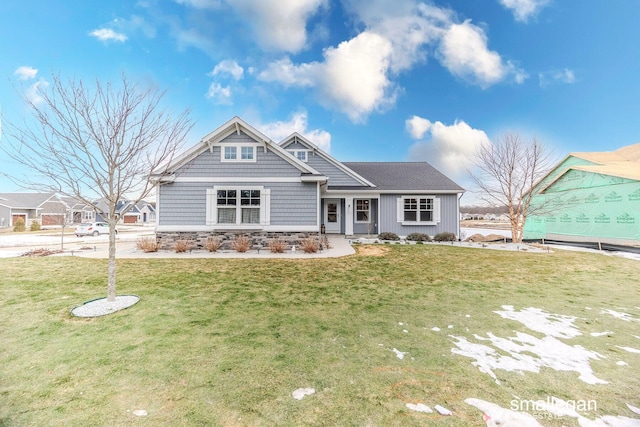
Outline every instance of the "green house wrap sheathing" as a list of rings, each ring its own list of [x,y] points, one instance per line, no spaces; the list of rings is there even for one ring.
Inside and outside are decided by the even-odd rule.
[[[530,215],[525,224],[524,239],[542,239],[639,245],[640,241],[640,180],[615,176],[615,165],[602,166],[604,163],[589,161],[569,156],[537,186],[537,194],[532,198],[533,213],[537,207],[544,206],[534,215]],[[589,169],[606,169],[606,173],[594,173]],[[620,163],[619,170],[630,169],[628,164]],[[638,173],[640,173],[640,163],[638,163]]]

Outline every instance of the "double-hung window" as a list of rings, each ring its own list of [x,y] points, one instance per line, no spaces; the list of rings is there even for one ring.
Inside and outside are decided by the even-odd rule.
[[[267,225],[270,221],[270,190],[263,187],[235,187],[218,186],[207,190],[207,209],[206,216],[208,225],[233,226],[256,225]]]
[[[398,199],[398,221],[408,225],[413,224],[433,224],[440,221],[440,200],[433,196],[404,196]]]
[[[363,222],[367,223],[371,221],[369,219],[370,217],[370,199],[355,199],[356,215],[356,222]]]

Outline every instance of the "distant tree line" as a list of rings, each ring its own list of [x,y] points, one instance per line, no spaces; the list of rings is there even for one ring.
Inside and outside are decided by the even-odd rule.
[[[508,208],[505,206],[492,207],[490,206],[460,206],[460,213],[479,214],[493,214],[497,215],[504,214],[508,213]]]

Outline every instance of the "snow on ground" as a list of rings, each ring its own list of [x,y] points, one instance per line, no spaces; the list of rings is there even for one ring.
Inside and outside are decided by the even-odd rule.
[[[603,332],[592,332],[590,335],[594,337],[606,336],[607,335],[613,334],[613,332],[611,331],[605,331]]]
[[[622,349],[631,353],[635,353],[640,354],[640,350],[638,349],[633,348],[624,346],[615,346],[621,349]]]
[[[519,321],[528,328],[545,335],[542,339],[518,331],[515,337],[502,338],[488,332],[487,338],[474,334],[475,340],[488,342],[493,346],[470,342],[464,337],[449,335],[454,339],[456,348],[452,348],[452,353],[475,359],[473,365],[478,367],[480,371],[488,374],[499,384],[494,370],[499,369],[521,373],[528,372],[539,372],[542,367],[548,367],[560,371],[574,371],[578,373],[581,380],[590,384],[607,383],[594,375],[589,361],[605,358],[601,354],[586,349],[578,345],[570,346],[557,338],[569,339],[582,334],[573,324],[575,317],[549,313],[537,308],[527,308],[516,312],[512,306],[502,306],[503,311],[493,311],[504,318]],[[498,352],[496,348],[503,351]]]
[[[570,346],[549,335],[541,339],[528,334],[518,332],[515,337],[501,338],[491,333],[487,334],[488,338],[484,338],[474,334],[475,338],[480,341],[489,341],[494,347],[489,346],[470,342],[464,337],[449,335],[456,340],[455,344],[457,348],[451,349],[452,353],[475,359],[473,365],[478,367],[480,371],[489,374],[498,384],[500,383],[493,370],[499,369],[521,373],[528,372],[538,373],[542,367],[548,367],[558,371],[574,371],[578,373],[581,380],[590,384],[603,384],[608,382],[598,378],[594,375],[590,365],[590,359],[598,360],[605,357],[598,353],[587,350],[578,345]],[[503,351],[510,355],[505,355],[496,351],[495,347]]]
[[[581,335],[579,331],[573,324],[577,317],[547,313],[539,308],[526,308],[520,311],[515,311],[513,306],[502,305],[503,311],[493,311],[504,318],[517,321],[521,323],[531,330],[555,337],[569,339]]]
[[[602,314],[608,314],[616,318],[621,320],[630,322],[631,321],[636,322],[640,322],[640,319],[636,318],[629,314],[624,312],[618,312],[613,310],[607,309],[603,309],[599,312]]]
[[[553,397],[546,401],[541,400],[533,402],[528,400],[527,407],[537,411],[534,416],[525,411],[520,410],[519,403],[523,402],[516,399],[511,401],[511,409],[504,408],[494,403],[474,398],[469,398],[465,400],[466,403],[479,409],[484,413],[483,417],[488,427],[542,427],[535,417],[549,419],[551,416],[562,417],[567,416],[572,418],[576,418],[581,427],[640,427],[640,419],[636,419],[622,416],[614,416],[606,415],[592,420],[577,413],[574,407],[575,403],[565,401],[564,400]]]

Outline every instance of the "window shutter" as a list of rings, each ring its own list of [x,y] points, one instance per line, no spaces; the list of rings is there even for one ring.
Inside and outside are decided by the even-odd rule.
[[[433,213],[433,220],[438,224],[441,220],[441,202],[440,198],[434,198]]]
[[[217,196],[216,189],[215,188],[211,189],[206,189],[206,225],[215,225],[217,222]]]
[[[403,197],[402,199],[401,197],[397,199],[397,222],[402,222],[404,219],[404,206]]]
[[[261,189],[260,212],[260,223],[263,225],[270,225],[270,197],[271,189]]]

